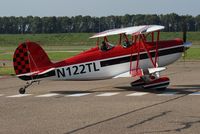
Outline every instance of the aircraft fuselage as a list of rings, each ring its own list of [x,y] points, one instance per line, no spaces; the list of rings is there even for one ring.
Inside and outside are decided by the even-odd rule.
[[[130,71],[130,64],[132,64],[133,70],[136,66],[137,52],[135,47],[134,46],[129,48],[124,48],[118,45],[107,51],[106,52],[102,51],[97,47],[82,53],[69,59],[59,62],[55,64],[55,76],[51,77],[51,79],[64,80],[91,80],[112,78],[123,73]],[[165,66],[170,64],[174,62],[180,58],[182,53],[184,49],[183,42],[180,40],[174,40],[170,41],[163,41],[159,42],[158,57],[158,63],[159,67]],[[140,53],[139,68],[145,70],[149,68],[153,67],[153,65],[149,58],[147,54],[147,52],[142,49],[141,49]],[[155,52],[154,45],[150,44],[148,45],[150,52],[151,55],[154,59],[155,55]]]

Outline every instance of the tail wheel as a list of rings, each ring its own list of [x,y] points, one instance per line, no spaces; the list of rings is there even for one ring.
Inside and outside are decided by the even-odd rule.
[[[25,94],[26,91],[25,88],[20,88],[19,91],[20,94]]]

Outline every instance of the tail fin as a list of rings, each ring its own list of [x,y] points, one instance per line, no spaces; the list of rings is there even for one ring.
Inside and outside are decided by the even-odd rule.
[[[16,75],[18,75],[30,73],[44,69],[49,67],[52,66],[53,63],[51,62],[49,58],[45,52],[37,43],[33,42],[26,42],[21,44],[20,44],[15,51],[13,58],[13,64]]]

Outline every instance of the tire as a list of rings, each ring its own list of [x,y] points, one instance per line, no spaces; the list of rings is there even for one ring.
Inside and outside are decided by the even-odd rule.
[[[25,88],[20,88],[19,91],[20,94],[25,94]]]

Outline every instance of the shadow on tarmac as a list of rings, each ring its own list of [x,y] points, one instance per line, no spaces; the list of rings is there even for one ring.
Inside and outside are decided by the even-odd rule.
[[[127,91],[131,91],[144,92],[158,94],[168,92],[174,93],[172,92],[177,92],[177,94],[181,94],[186,95],[197,92],[199,89],[200,91],[200,86],[198,89],[196,86],[192,87],[188,85],[188,86],[185,87],[177,85],[179,86],[175,87],[171,87],[164,90],[160,90],[152,89],[153,90],[145,89],[133,89],[133,88],[128,86],[120,87],[116,87],[114,88],[123,89]]]
[[[94,93],[111,92],[128,92],[133,91],[140,92],[144,92],[156,94],[159,94],[167,92],[174,93],[172,92],[177,92],[177,94],[186,95],[194,93],[198,91],[200,91],[200,85],[173,85],[173,86],[168,88],[164,90],[160,90],[152,89],[152,90],[140,88],[134,88],[130,86],[123,86],[113,87],[117,90],[98,90],[96,89],[98,88],[82,91],[77,90],[73,91],[51,91],[51,93],[52,93],[65,94],[63,95],[69,94],[86,93]],[[107,88],[105,87],[101,87],[103,88],[99,88],[98,89]]]

